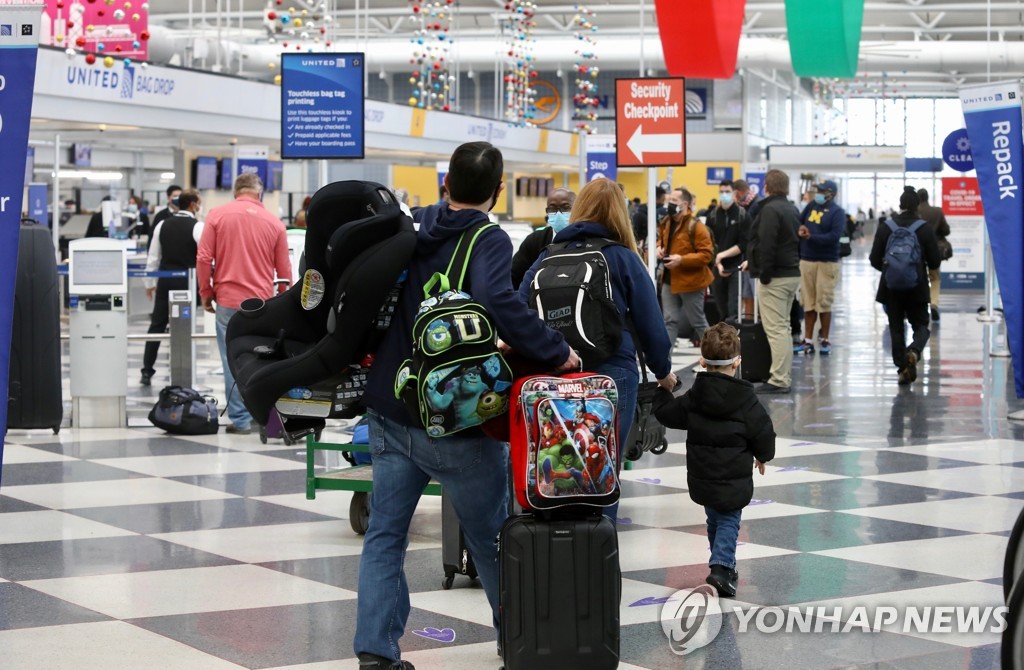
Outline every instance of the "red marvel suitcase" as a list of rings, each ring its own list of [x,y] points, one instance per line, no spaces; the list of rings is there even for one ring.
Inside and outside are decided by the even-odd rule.
[[[516,498],[524,510],[542,510],[577,504],[608,506],[618,501],[619,491],[616,464],[618,460],[617,427],[617,391],[614,380],[607,376],[589,373],[575,373],[562,376],[535,375],[518,379],[513,386],[511,413],[511,464]]]

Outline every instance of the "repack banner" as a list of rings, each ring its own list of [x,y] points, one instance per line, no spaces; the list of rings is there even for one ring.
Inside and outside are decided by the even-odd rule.
[[[1024,162],[1024,137],[1022,131],[1021,86],[1017,80],[961,88],[959,92],[965,118],[996,270],[1001,292],[1008,342],[1013,362],[1015,388],[1018,399],[1024,396],[1024,278],[1021,259],[1024,254]]]
[[[35,73],[41,5],[15,4],[9,0],[0,0],[0,464],[3,456],[3,438],[6,434],[9,370],[14,297],[25,172]]]

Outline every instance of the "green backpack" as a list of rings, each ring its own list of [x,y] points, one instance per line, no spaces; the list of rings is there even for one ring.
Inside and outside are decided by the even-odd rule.
[[[424,286],[424,297],[413,325],[413,350],[411,358],[404,361],[397,372],[395,383],[395,396],[404,402],[413,420],[423,427],[430,437],[437,438],[479,425],[507,411],[512,382],[512,372],[497,347],[497,335],[486,309],[462,290],[474,244],[482,233],[497,224],[481,223],[463,232],[446,271],[434,274]]]

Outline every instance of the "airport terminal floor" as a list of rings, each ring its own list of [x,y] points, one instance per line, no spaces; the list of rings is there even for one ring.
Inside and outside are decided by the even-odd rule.
[[[1007,536],[1024,500],[1024,431],[1005,420],[1012,392],[1008,359],[987,357],[992,329],[975,319],[981,296],[946,293],[917,384],[901,388],[889,358],[886,317],[873,299],[877,278],[862,248],[844,262],[830,356],[797,356],[791,396],[764,396],[779,435],[777,457],[755,481],[755,501],[745,510],[738,551],[739,594],[726,608],[723,630],[711,644],[684,657],[672,654],[660,623],[661,598],[704,583],[708,551],[703,511],[687,497],[685,434],[671,431],[668,454],[646,456],[625,473],[618,523],[622,574],[622,668],[797,669],[988,670],[999,666],[999,635],[991,633],[743,633],[732,607],[765,606],[1002,605],[1001,573]],[[361,542],[347,522],[350,492],[324,491],[305,499],[304,447],[260,442],[257,435],[177,438],[140,426],[118,430],[11,431],[5,448],[0,517],[0,668],[356,669],[352,648]],[[451,591],[442,590],[440,498],[421,499],[405,563],[414,607],[401,647],[418,669],[473,670],[500,667],[483,590],[460,577]],[[152,388],[131,387],[137,408],[150,404],[165,380],[166,358]],[[674,360],[689,385],[696,351],[686,348]],[[203,363],[201,385],[222,389],[212,361]],[[131,371],[140,368],[141,348],[132,350]],[[340,425],[324,438],[348,441]]]

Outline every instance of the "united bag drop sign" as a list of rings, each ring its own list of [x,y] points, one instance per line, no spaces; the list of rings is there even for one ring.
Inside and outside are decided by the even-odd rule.
[[[6,433],[9,365],[18,246],[28,140],[34,85],[41,4],[31,5],[0,0],[0,400],[0,462],[2,462],[3,437]]]

